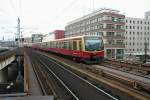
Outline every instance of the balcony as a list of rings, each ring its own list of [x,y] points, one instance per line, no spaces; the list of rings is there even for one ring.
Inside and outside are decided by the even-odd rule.
[[[114,24],[121,25],[125,25],[125,22],[115,22],[111,20],[103,20],[99,22],[104,23]]]
[[[112,13],[110,12],[105,12],[101,13],[101,15],[105,15],[110,16],[121,18],[125,18],[125,15]]]
[[[107,40],[111,39],[109,40],[116,39],[116,40],[119,39],[124,40],[126,38],[124,36],[120,36],[110,35],[106,35],[108,36],[103,36],[104,39],[109,39]]]
[[[101,29],[97,29],[100,31],[113,32],[125,32],[125,30],[124,29],[120,30],[114,29],[108,29],[105,28]]]
[[[104,47],[107,48],[125,48],[125,44],[104,44]]]

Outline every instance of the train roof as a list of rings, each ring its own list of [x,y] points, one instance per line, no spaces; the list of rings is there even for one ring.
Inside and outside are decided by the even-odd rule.
[[[65,40],[76,39],[86,37],[99,37],[101,36],[96,36],[92,35],[94,36],[88,35],[81,35],[83,36],[78,36],[65,38],[59,39],[48,41],[47,42],[56,41],[61,41]],[[31,44],[35,44],[45,43],[47,43],[45,42],[38,42],[34,43]]]
[[[65,38],[53,40],[54,41],[58,41],[65,40],[74,39],[86,37],[98,37],[96,36],[92,35],[94,36],[88,35],[81,35],[83,36],[78,36]]]

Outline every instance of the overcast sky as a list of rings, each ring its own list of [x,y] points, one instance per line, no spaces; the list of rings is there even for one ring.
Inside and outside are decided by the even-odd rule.
[[[56,29],[64,29],[68,22],[87,14],[93,11],[93,7],[96,11],[96,9],[103,8],[110,8],[118,10],[120,10],[121,13],[125,13],[126,16],[129,17],[144,18],[144,14],[145,12],[150,10],[150,0],[6,0],[0,0],[0,41],[4,35],[6,39],[10,39],[14,38],[14,33],[16,33],[17,19],[17,17],[20,17],[21,21],[21,26],[23,29],[21,30],[24,36],[28,36],[33,32],[40,32],[45,34]],[[94,5],[93,2],[93,1],[94,1]]]

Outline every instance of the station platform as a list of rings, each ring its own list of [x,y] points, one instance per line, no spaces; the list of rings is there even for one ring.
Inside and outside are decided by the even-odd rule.
[[[132,74],[121,71],[110,68],[105,67],[103,66],[97,65],[93,65],[93,67],[106,71],[107,71],[114,74],[121,76],[123,76],[130,79],[140,82],[147,84],[150,84],[150,79],[148,78],[146,78]]]
[[[26,59],[26,66],[28,70],[28,74],[27,72],[28,76],[28,82],[29,80],[28,85],[29,83],[29,88],[28,92],[30,96],[42,96],[43,94],[39,84],[37,78],[33,69],[29,58],[28,55],[25,55]]]

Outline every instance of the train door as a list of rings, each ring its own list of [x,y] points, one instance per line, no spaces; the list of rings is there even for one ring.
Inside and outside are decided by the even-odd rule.
[[[73,41],[73,50],[77,50],[77,41]]]
[[[79,50],[83,51],[82,50],[82,41],[80,39],[78,42],[79,46]]]
[[[72,46],[73,42],[74,41],[69,40],[69,50],[73,50],[73,44]]]

